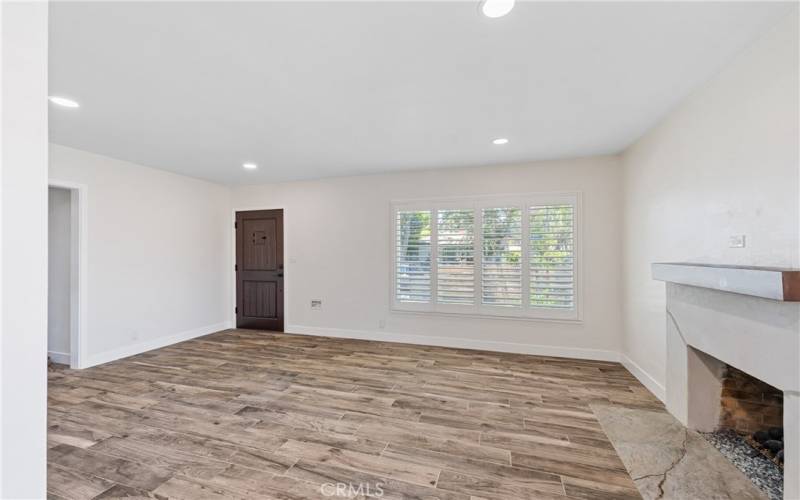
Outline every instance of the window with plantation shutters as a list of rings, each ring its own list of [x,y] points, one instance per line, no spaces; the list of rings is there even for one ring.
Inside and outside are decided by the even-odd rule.
[[[530,305],[534,307],[564,309],[574,308],[574,284],[575,273],[574,264],[574,204],[553,204],[551,205],[534,205],[529,208],[529,238]]]
[[[414,303],[430,303],[431,297],[431,212],[422,210],[396,211],[395,280],[395,291],[397,300],[401,302]]]
[[[474,249],[474,209],[439,209],[437,213],[437,302],[443,304],[473,304],[475,300]]]
[[[393,273],[392,277],[393,309],[491,316],[575,320],[579,319],[579,291],[578,232],[579,198],[577,194],[541,194],[394,202],[393,207]]]

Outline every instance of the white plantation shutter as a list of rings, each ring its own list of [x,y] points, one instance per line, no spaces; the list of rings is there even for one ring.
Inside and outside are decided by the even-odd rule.
[[[575,307],[575,207],[571,204],[554,204],[529,206],[529,217],[530,305],[533,307],[559,309],[570,309]]]
[[[580,320],[579,305],[578,219],[580,202],[579,195],[566,193],[537,194],[431,200],[411,200],[393,204],[393,309],[413,311],[470,314],[485,316]]]
[[[473,304],[475,299],[475,286],[474,267],[475,263],[474,232],[474,209],[439,209],[437,213],[437,302],[441,304]]]
[[[395,297],[398,302],[415,303],[431,303],[431,211],[420,210],[396,211],[395,226],[396,230],[395,261]]]
[[[482,304],[491,306],[520,307],[522,302],[522,210],[518,207],[508,207],[504,208],[482,208],[482,251],[481,270]]]

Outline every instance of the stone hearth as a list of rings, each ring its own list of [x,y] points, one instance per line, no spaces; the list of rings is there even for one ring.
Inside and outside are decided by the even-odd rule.
[[[767,496],[697,432],[688,429],[667,412],[599,405],[592,405],[592,409],[632,478],[644,500],[710,499],[767,500]]]
[[[707,432],[717,429],[724,418],[721,411],[721,396],[728,366],[741,371],[783,392],[783,424],[785,436],[784,499],[800,499],[800,305],[797,286],[800,281],[800,271],[768,268],[754,268],[689,264],[653,264],[653,275],[655,279],[667,282],[667,359],[666,404],[668,411],[690,429]]]

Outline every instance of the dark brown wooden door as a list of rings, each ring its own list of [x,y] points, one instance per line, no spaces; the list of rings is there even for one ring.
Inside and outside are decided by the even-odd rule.
[[[236,323],[238,328],[245,328],[284,331],[284,305],[283,214],[282,210],[241,211],[236,213],[236,284],[237,290]]]

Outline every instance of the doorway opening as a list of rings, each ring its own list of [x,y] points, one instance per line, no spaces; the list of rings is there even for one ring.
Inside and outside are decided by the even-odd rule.
[[[86,282],[85,275],[86,209],[86,186],[66,182],[50,181],[48,193],[48,335],[47,350],[48,362],[65,365],[75,369],[83,367],[82,342],[82,334],[85,328],[85,294]]]

